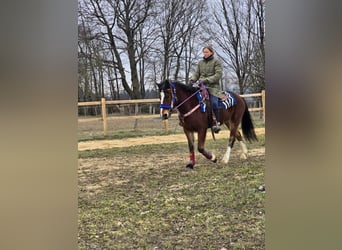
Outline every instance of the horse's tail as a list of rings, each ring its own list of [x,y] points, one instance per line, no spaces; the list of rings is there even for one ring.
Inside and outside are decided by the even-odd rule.
[[[247,104],[245,100],[243,100],[245,103],[245,110],[242,119],[242,125],[241,123],[242,131],[244,136],[249,142],[254,141],[258,141],[257,137],[255,133],[254,127]]]

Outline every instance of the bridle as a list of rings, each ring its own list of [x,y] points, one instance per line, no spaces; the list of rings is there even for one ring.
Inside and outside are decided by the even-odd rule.
[[[170,84],[170,88],[162,91],[166,91],[170,90],[171,94],[172,97],[171,102],[170,104],[160,104],[160,108],[166,109],[170,109],[170,112],[174,111],[173,110],[173,106],[176,101],[177,101],[176,92],[176,88],[174,83],[172,81]],[[179,107],[179,105],[175,108],[175,109]]]
[[[174,107],[174,105],[177,100],[176,90],[176,86],[174,82],[171,82],[170,85],[170,89],[166,89],[166,90],[170,90],[171,94],[171,103],[169,104],[160,104],[160,108],[166,109],[170,109],[170,113],[174,110],[179,110],[177,109],[183,105],[183,104],[189,100],[194,96],[198,94],[199,92],[205,88],[203,84],[201,84],[199,89],[193,93],[179,104],[178,105]],[[184,117],[186,117],[190,115],[201,106],[198,104],[192,109],[186,113],[184,114],[180,114]]]

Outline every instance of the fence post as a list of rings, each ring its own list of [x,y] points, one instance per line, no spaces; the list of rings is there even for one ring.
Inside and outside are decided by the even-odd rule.
[[[139,111],[139,107],[137,102],[135,105],[135,115],[138,115]]]
[[[266,117],[265,109],[265,90],[262,90],[261,95],[262,93],[262,101],[263,115],[263,120],[265,124],[265,115]]]
[[[107,133],[107,119],[106,104],[105,98],[101,98],[102,114],[103,124],[104,134],[106,137]]]

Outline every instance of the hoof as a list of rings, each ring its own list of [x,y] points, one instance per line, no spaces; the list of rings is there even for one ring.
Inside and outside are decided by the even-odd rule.
[[[224,164],[228,164],[229,160],[228,160],[224,158],[223,157],[222,161]]]
[[[217,163],[217,158],[213,153],[211,161],[214,163]]]
[[[212,129],[214,133],[218,134],[220,132],[221,128],[218,126],[213,126]]]
[[[194,164],[190,163],[186,165],[186,168],[191,169],[195,168],[194,167]]]
[[[243,153],[240,155],[240,159],[245,159],[243,160],[247,159],[247,154]]]

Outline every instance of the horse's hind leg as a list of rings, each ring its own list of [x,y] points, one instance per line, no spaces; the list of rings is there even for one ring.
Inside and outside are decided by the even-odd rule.
[[[236,139],[237,134],[237,126],[232,124],[230,126],[230,134],[228,143],[227,150],[222,160],[226,165],[229,162],[231,150],[232,150],[234,143]]]
[[[247,153],[248,153],[246,144],[245,143],[243,140],[241,133],[237,130],[236,137],[236,138],[239,142],[241,147],[242,152],[240,156],[241,159],[247,159]]]

